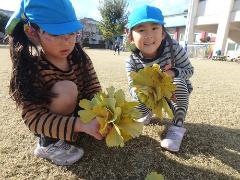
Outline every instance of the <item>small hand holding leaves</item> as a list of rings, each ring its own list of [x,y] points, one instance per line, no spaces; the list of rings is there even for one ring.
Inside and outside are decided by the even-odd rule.
[[[97,93],[91,101],[84,99],[79,102],[79,106],[85,110],[80,110],[78,113],[82,122],[87,123],[91,121],[92,119],[96,117],[100,125],[99,133],[106,137],[106,143],[108,147],[119,146],[123,147],[125,142],[130,139],[138,136],[142,133],[143,124],[135,120],[141,117],[141,113],[134,107],[139,104],[136,102],[129,102],[125,100],[125,96],[123,91],[119,90],[115,92],[115,87],[111,87],[107,89],[107,93],[101,92]]]
[[[173,118],[173,114],[168,104],[168,101],[172,98],[173,94],[176,89],[176,87],[173,83],[173,79],[165,72],[163,72],[158,64],[153,64],[153,66],[151,67],[146,67],[142,69],[137,72],[131,72],[130,75],[132,79],[133,80],[131,85],[134,89],[138,97],[140,102],[144,104],[150,109],[151,109],[154,114],[161,119],[163,118],[163,110],[166,112],[169,118]]]

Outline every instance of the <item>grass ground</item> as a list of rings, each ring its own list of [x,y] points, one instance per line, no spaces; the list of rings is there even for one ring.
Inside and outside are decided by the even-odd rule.
[[[80,161],[73,165],[68,167],[59,167],[46,160],[36,158],[32,154],[36,144],[36,140],[23,123],[21,119],[20,112],[15,109],[14,102],[9,99],[8,90],[10,75],[10,61],[8,49],[0,49],[0,158],[0,179],[104,179],[108,180],[119,179],[144,179],[148,173],[155,171],[164,175],[166,179],[240,179],[240,97],[240,64],[229,62],[215,62],[208,60],[202,60],[192,59],[191,61],[195,68],[195,73],[192,79],[194,90],[191,96],[189,109],[185,125],[187,129],[187,133],[184,139],[180,153],[171,153],[167,151],[163,151],[160,146],[159,141],[161,134],[169,123],[165,121],[157,124],[144,127],[143,135],[128,142],[124,148],[116,148],[108,149],[104,142],[96,141],[87,136],[79,140],[77,143],[85,149],[85,155]],[[86,50],[93,61],[101,83],[103,87],[115,86],[124,90],[128,98],[127,83],[124,60],[127,58],[128,54],[123,52],[120,56],[114,55],[112,51],[102,50]]]

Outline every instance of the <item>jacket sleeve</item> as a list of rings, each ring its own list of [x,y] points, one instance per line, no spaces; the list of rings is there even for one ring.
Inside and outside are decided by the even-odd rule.
[[[135,62],[134,64],[134,60],[131,59],[131,56],[130,58],[126,60],[126,67],[127,75],[129,90],[131,96],[134,101],[138,101],[139,103],[139,100],[134,90],[131,85],[132,81],[132,79],[130,75],[131,72],[133,71],[137,72]],[[150,111],[150,109],[149,109],[142,103],[141,103],[135,108],[137,109],[142,113],[142,117],[146,116]]]
[[[178,72],[177,73],[176,77],[178,77],[184,79],[188,79],[193,75],[194,71],[194,69],[189,59],[187,54],[181,45],[177,42],[176,41],[176,45],[172,46],[174,47],[174,57],[176,62],[174,70]]]
[[[68,141],[75,141],[77,135],[74,131],[74,127],[77,119],[77,117],[71,116],[64,116],[50,112],[48,108],[43,105],[37,105],[29,102],[25,102],[23,105],[22,116],[23,119],[25,124],[27,125],[31,132],[45,136],[49,137],[63,140]]]
[[[135,65],[132,59],[130,57],[126,60],[126,64],[125,69],[126,69],[128,82],[129,92],[131,96],[134,100],[138,100],[137,96],[133,88],[131,87],[132,79],[130,75],[131,72],[134,71],[136,72],[137,71],[135,67]]]

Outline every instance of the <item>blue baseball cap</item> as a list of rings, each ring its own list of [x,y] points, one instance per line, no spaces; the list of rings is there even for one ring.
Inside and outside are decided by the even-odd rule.
[[[11,17],[7,24],[5,29],[7,34],[11,34],[18,23],[22,20],[28,22],[37,24],[40,28],[50,34],[57,35],[67,34],[76,32],[84,27],[77,19],[74,8],[69,0],[22,0],[19,8]]]
[[[163,25],[165,24],[164,19],[164,18],[160,9],[159,8],[147,5],[143,5],[133,10],[128,17],[128,22],[127,26],[130,30],[131,29],[137,25],[147,22],[151,22],[156,23]]]

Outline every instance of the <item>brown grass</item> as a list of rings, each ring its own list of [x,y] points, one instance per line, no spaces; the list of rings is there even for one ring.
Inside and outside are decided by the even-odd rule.
[[[20,112],[16,111],[14,103],[9,99],[8,92],[10,73],[10,62],[8,49],[0,49],[0,97],[1,101],[0,108],[0,179],[104,179],[108,180],[117,179],[144,179],[149,172],[156,171],[162,174],[168,179],[240,179],[240,97],[240,64],[229,62],[215,62],[208,60],[202,60],[192,59],[192,63],[195,67],[195,74],[192,80],[194,86],[194,90],[191,96],[189,110],[185,126],[187,129],[187,133],[184,139],[180,153],[171,153],[160,148],[159,137],[169,122],[165,122],[154,125],[146,126],[142,136],[128,142],[124,148],[116,148],[108,149],[103,142],[98,142],[87,136],[79,140],[78,144],[84,147],[85,151],[85,155],[80,161],[73,165],[68,167],[59,167],[46,160],[36,158],[32,154],[36,144],[36,140],[23,123],[20,116]],[[124,60],[128,57],[128,53],[123,53],[119,56],[115,56],[112,51],[102,50],[87,50],[88,55],[93,59],[96,70],[103,87],[115,86],[124,90],[128,99],[127,83]]]

